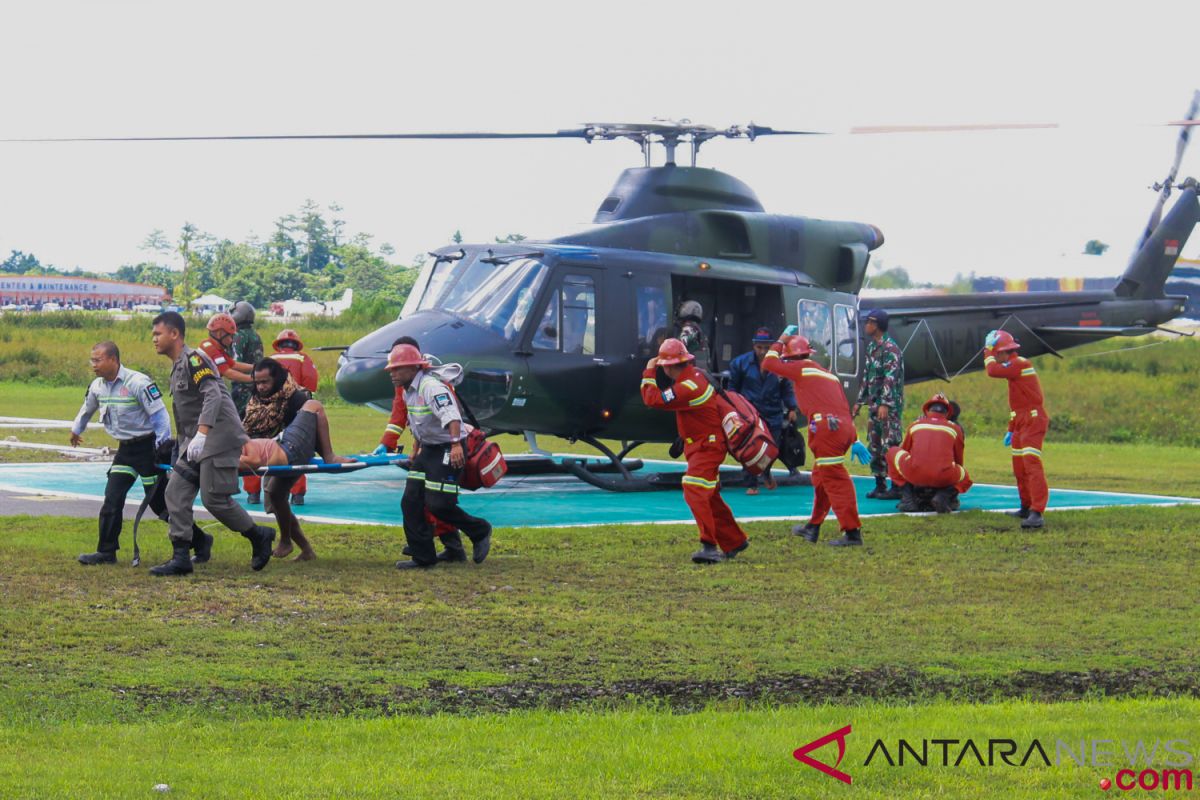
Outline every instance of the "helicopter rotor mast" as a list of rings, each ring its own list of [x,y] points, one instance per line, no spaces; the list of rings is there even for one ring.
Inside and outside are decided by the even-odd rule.
[[[627,138],[636,143],[642,151],[646,168],[651,166],[651,152],[653,144],[661,145],[665,152],[664,166],[676,166],[676,151],[681,143],[687,144],[691,152],[691,166],[695,168],[701,144],[715,138],[745,138],[751,141],[762,135],[821,135],[821,131],[784,131],[756,125],[752,122],[745,126],[733,125],[723,129],[692,123],[689,119],[675,120],[656,119],[650,123],[589,123],[585,125],[586,139],[590,142],[594,139],[613,140],[619,138]]]

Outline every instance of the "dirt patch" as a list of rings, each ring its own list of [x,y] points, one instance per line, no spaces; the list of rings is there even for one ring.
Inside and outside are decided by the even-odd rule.
[[[1063,672],[1022,672],[1000,677],[931,676],[915,669],[884,668],[838,671],[818,676],[782,676],[739,683],[656,680],[636,680],[592,685],[533,683],[518,683],[486,687],[464,687],[433,680],[425,688],[393,687],[380,690],[335,685],[290,687],[157,689],[153,687],[114,687],[121,697],[139,705],[176,704],[208,706],[219,710],[230,705],[254,705],[287,716],[315,715],[490,712],[538,708],[559,710],[617,706],[633,702],[652,702],[684,713],[727,701],[780,704],[851,703],[867,700],[989,702],[1017,698],[1043,702],[1073,701],[1094,697],[1200,697],[1200,669]]]

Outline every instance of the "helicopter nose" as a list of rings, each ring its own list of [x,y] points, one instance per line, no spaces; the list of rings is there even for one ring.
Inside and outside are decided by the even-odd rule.
[[[343,354],[339,360],[339,366],[336,376],[336,387],[342,398],[350,403],[365,404],[388,396],[391,391],[391,383],[385,368],[387,362],[385,357],[372,355],[355,357]]]

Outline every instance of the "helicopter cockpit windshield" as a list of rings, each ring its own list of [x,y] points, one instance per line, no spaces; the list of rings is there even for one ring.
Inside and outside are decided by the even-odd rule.
[[[474,291],[460,294],[455,303],[442,305],[442,309],[500,333],[507,341],[513,341],[521,330],[528,318],[531,307],[548,274],[548,268],[539,261],[529,258],[516,260],[497,266],[488,265],[491,271],[484,280],[469,283],[465,280],[459,281],[458,286],[475,286]]]

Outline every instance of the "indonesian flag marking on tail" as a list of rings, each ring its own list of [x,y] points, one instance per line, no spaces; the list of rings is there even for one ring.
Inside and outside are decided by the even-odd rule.
[[[1165,255],[1172,256],[1177,256],[1179,253],[1179,244],[1178,240],[1166,240],[1164,244],[1165,250]]]

